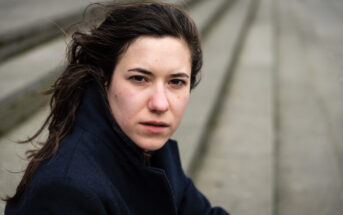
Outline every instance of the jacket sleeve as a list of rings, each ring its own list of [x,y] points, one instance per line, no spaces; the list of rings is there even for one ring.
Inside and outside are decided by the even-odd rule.
[[[91,188],[90,188],[83,184],[83,185],[71,181],[65,178],[60,179],[45,180],[40,183],[33,189],[29,199],[28,207],[24,214],[34,214],[38,215],[43,214],[57,215],[63,214],[84,215],[97,214],[101,215],[106,213],[105,209],[102,204],[100,198],[98,198],[95,192],[92,192]]]
[[[188,214],[197,215],[228,215],[230,214],[223,209],[224,208],[218,207],[212,207],[211,205],[205,196],[196,188],[191,179],[187,178],[187,185],[184,194],[182,202],[179,211],[180,209],[179,214],[184,215]]]

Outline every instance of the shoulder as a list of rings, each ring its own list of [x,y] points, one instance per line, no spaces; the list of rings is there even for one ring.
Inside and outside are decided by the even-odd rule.
[[[33,185],[39,185],[39,187],[53,183],[64,185],[68,182],[67,185],[77,185],[80,189],[83,185],[83,188],[93,189],[97,188],[98,191],[100,187],[108,186],[109,182],[106,172],[104,172],[103,163],[97,159],[96,154],[99,154],[92,147],[92,143],[88,142],[98,142],[95,140],[91,140],[90,135],[80,129],[63,139],[61,143],[58,151],[52,158],[41,163],[34,176],[32,182]],[[104,150],[102,157],[106,156],[106,150]]]
[[[73,178],[63,176],[65,177],[45,177],[44,180],[40,180],[33,183],[31,187],[32,189],[31,194],[40,198],[43,196],[47,199],[59,198],[59,196],[66,196],[67,193],[69,197],[76,196],[79,198],[82,197],[85,199],[88,199],[92,201],[96,201],[98,194],[93,186],[89,186],[89,184],[85,183],[81,183]]]
[[[84,183],[79,183],[79,181],[69,177],[48,177],[33,184],[28,191],[26,198],[24,210],[31,213],[38,214],[106,214],[106,209],[103,200],[98,191],[94,189],[94,187]]]
[[[100,143],[95,137],[88,134],[80,129],[78,129],[62,140],[59,150],[52,158],[41,163],[34,175],[31,182],[26,189],[20,201],[16,203],[10,204],[6,207],[7,214],[27,214],[27,210],[31,214],[106,214],[104,209],[112,211],[116,214],[116,211],[125,209],[123,200],[117,188],[111,182],[107,170],[103,161],[98,159],[98,157],[106,159],[106,150],[101,149],[104,153],[94,151],[92,144]]]
[[[11,203],[6,206],[6,214],[89,214],[105,214],[109,211],[114,212],[111,214],[126,214],[122,212],[127,210],[125,202],[117,188],[103,179],[98,179],[99,175],[95,175],[90,173],[86,174],[82,172],[80,175],[74,174],[65,174],[57,175],[63,171],[54,171],[48,172],[44,170],[37,173],[30,184],[26,189],[19,202]]]

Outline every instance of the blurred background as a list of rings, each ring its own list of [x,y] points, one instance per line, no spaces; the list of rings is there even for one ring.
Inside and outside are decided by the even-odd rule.
[[[202,35],[204,56],[204,64],[201,83],[191,94],[190,102],[182,123],[173,138],[178,140],[184,169],[213,204],[226,208],[231,214],[250,215],[303,215],[307,214],[326,215],[343,215],[343,24],[343,0],[175,0],[170,2],[178,4],[185,8],[195,20]],[[25,151],[38,146],[31,144],[16,144],[15,142],[29,137],[39,128],[49,111],[48,103],[49,97],[41,95],[41,91],[49,88],[64,67],[66,46],[71,34],[82,20],[82,12],[92,0],[0,0],[0,197],[13,194],[26,166]],[[0,201],[0,215],[4,212],[5,203]]]

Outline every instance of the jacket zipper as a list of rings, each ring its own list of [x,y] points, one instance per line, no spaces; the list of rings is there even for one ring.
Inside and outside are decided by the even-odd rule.
[[[151,152],[147,151],[143,151],[145,164],[147,166],[151,166]]]

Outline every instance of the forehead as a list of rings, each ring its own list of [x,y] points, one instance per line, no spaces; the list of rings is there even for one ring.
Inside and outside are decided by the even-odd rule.
[[[127,66],[125,67],[136,66],[144,67],[147,69],[154,70],[167,69],[172,70],[181,69],[186,70],[190,72],[191,62],[191,56],[190,51],[187,44],[182,40],[175,37],[168,36],[162,37],[143,36],[139,37],[130,44],[127,49],[122,55],[118,63],[118,66]]]
[[[187,43],[182,39],[176,37],[170,36],[156,37],[158,36],[140,36],[132,41],[128,47],[128,49],[131,48],[131,49],[146,48],[146,47],[153,48],[156,46],[162,47],[175,46],[179,47],[182,46],[182,48],[188,49]]]

